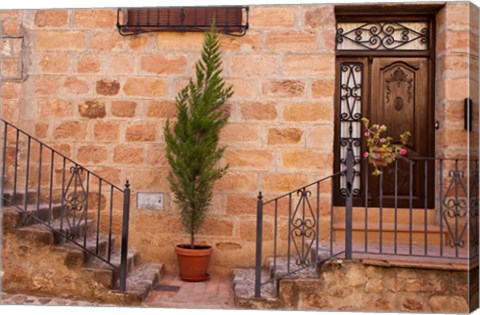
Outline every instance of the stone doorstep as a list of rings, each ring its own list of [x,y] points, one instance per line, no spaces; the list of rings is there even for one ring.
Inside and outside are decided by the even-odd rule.
[[[450,270],[467,271],[472,269],[478,266],[478,259],[471,264],[450,263],[434,263],[414,261],[401,261],[393,259],[391,260],[365,259],[361,259],[362,263],[366,265],[380,266],[385,267],[395,267],[410,268],[425,269],[446,270]]]
[[[28,213],[34,216],[34,218],[26,213],[18,209],[14,206],[7,206],[2,208],[3,218],[4,222],[3,228],[8,231],[12,231],[17,228],[32,225],[40,223],[35,219],[36,218],[43,221],[54,220],[60,216],[61,209],[61,205],[52,205],[52,206],[45,204],[39,204],[39,208],[37,208],[37,205],[32,205],[28,204],[27,209]]]
[[[24,204],[25,198],[25,192],[26,191],[17,189],[14,195],[13,190],[5,190],[3,196],[3,202],[7,205],[11,205],[14,200],[16,204]],[[37,202],[37,192],[31,191],[30,190],[27,194],[27,204],[32,204]]]
[[[24,240],[33,241],[41,245],[52,245],[64,243],[65,239],[61,234],[54,231],[42,224],[35,224],[24,227],[18,228],[15,231],[17,237]],[[84,230],[86,226],[84,222],[77,227],[73,228],[68,227],[68,225],[65,221],[63,224],[63,228],[65,232],[72,232],[72,231],[76,234],[83,234]],[[59,231],[61,224],[59,219],[51,222],[51,227]],[[92,220],[86,220],[91,223],[87,223],[87,227],[91,225]]]

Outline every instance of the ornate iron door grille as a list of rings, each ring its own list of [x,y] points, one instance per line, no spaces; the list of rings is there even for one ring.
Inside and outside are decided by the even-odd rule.
[[[336,41],[336,46],[337,50],[415,50],[429,50],[429,27],[427,22],[343,22],[337,24]]]
[[[361,133],[362,103],[363,99],[362,82],[364,67],[362,63],[354,62],[345,62],[340,64],[339,70],[340,84],[339,88],[340,108],[340,137],[339,141],[340,145],[340,170],[346,169],[346,162],[347,150],[351,145],[355,157],[353,170],[354,176],[352,193],[354,197],[360,196],[360,177],[361,173],[360,169],[361,165],[360,157],[361,151]],[[342,197],[346,196],[347,189],[346,186],[346,178],[343,174],[340,179],[340,193]]]

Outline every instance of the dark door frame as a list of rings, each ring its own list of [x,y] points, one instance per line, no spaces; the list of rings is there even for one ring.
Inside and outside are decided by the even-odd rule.
[[[363,63],[369,73],[365,73],[363,79],[371,80],[371,65],[373,58],[377,57],[412,58],[426,57],[429,61],[428,100],[428,135],[424,135],[432,140],[428,150],[428,157],[434,157],[435,153],[435,131],[434,127],[435,111],[435,96],[434,92],[435,82],[435,36],[436,32],[435,27],[435,13],[441,7],[434,7],[431,12],[426,12],[419,14],[406,15],[405,13],[393,14],[380,13],[359,15],[358,12],[342,10],[337,10],[337,14],[336,18],[337,22],[392,22],[427,22],[429,27],[428,50],[340,50],[336,49],[336,68],[335,91],[334,152],[334,172],[339,171],[341,166],[340,155],[340,97],[339,93],[340,87],[340,65],[342,61],[350,61]],[[360,190],[353,200],[355,206],[365,206],[365,198],[363,190],[363,186],[365,181],[365,172],[363,163],[360,165],[361,173],[359,177],[360,181]],[[371,82],[364,82],[367,88],[362,91],[362,116],[367,116],[371,115],[367,111],[371,96],[370,86]],[[334,199],[333,201],[335,206],[343,206],[345,201],[344,197],[341,192],[340,181],[336,180],[334,184]],[[360,152],[365,152],[365,145],[362,139],[360,148]],[[433,203],[434,196],[432,196],[432,201],[429,205]],[[363,128],[360,134],[363,135]]]

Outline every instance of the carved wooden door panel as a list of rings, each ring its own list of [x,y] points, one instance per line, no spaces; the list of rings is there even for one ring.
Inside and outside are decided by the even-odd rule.
[[[370,90],[371,100],[368,105],[367,114],[372,123],[384,124],[388,127],[387,134],[397,141],[401,133],[408,130],[412,135],[407,144],[407,157],[429,157],[433,156],[434,137],[429,108],[430,98],[429,58],[377,58],[372,58],[371,71],[371,83]],[[434,162],[417,161],[413,163],[403,159],[397,159],[398,167],[396,173],[394,163],[383,170],[383,206],[393,208],[395,196],[399,197],[397,206],[403,208],[407,207],[422,208],[426,205],[433,208]],[[379,177],[368,174],[370,185],[369,194],[370,206],[379,206]],[[408,202],[411,195],[413,203]]]

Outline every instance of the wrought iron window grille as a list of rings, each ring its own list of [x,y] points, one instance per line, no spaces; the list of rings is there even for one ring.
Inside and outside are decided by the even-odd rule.
[[[429,50],[429,43],[430,31],[427,23],[423,22],[415,22],[411,23],[405,22],[349,22],[347,23],[341,23],[337,24],[336,39],[336,44],[337,50],[368,50],[372,51],[379,50],[385,51],[402,50]]]
[[[150,8],[139,8],[117,9],[117,27],[120,34],[124,36],[133,35],[150,32],[201,32],[209,30],[212,24],[215,23],[216,29],[221,33],[236,36],[244,36],[249,26],[249,6],[225,6],[219,7],[212,6],[208,7],[172,7]]]

